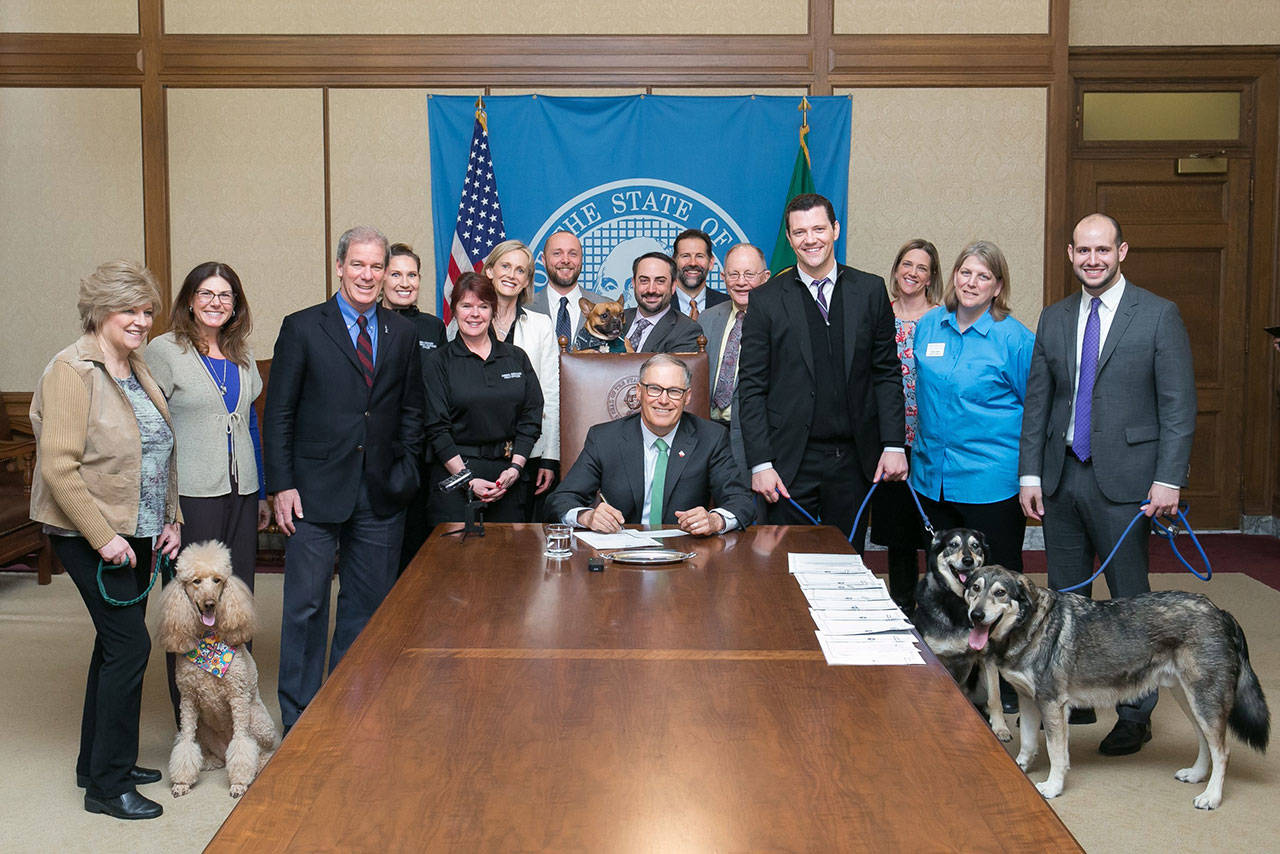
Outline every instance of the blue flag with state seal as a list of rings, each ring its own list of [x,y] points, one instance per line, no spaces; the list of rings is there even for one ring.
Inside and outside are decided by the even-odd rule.
[[[544,238],[559,229],[575,233],[583,244],[582,288],[631,303],[631,260],[648,251],[672,252],[675,236],[690,227],[709,233],[717,261],[707,280],[714,289],[725,290],[720,266],[727,248],[739,242],[751,242],[768,254],[776,238],[799,145],[801,96],[690,96],[554,97],[530,95],[486,97],[489,164],[506,236],[528,243],[535,255],[534,287],[541,290],[547,282],[541,254]],[[438,304],[445,287],[476,126],[476,97],[428,95],[428,124]],[[815,190],[832,200],[839,221],[846,221],[852,105],[849,97],[808,97],[808,140]],[[843,235],[836,247],[837,258],[843,256]]]

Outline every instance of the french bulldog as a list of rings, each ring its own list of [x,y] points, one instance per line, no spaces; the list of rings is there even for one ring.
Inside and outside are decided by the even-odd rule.
[[[629,353],[634,351],[629,341],[623,337],[624,325],[624,308],[621,301],[610,301],[594,303],[585,298],[580,298],[580,306],[583,316],[583,324],[573,342],[572,350],[577,351],[591,350],[607,353]]]

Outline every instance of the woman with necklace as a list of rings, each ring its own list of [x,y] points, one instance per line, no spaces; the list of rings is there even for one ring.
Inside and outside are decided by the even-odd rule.
[[[76,775],[87,811],[124,819],[152,819],[162,814],[162,806],[138,793],[135,786],[160,781],[160,771],[137,766],[142,685],[151,646],[144,615],[154,550],[173,558],[179,549],[181,524],[172,421],[164,398],[138,351],[146,341],[160,296],[154,277],[144,266],[124,261],[104,263],[80,284],[77,304],[84,335],[52,358],[37,385],[29,412],[37,441],[37,462],[33,476],[30,514],[51,535],[54,551],[83,598],[96,630],[83,709]]]
[[[492,321],[493,333],[498,340],[519,347],[527,354],[539,381],[544,401],[540,437],[517,486],[524,494],[523,500],[528,511],[527,521],[542,520],[538,503],[554,484],[559,471],[559,351],[552,320],[548,315],[528,310],[527,306],[532,300],[533,255],[529,247],[519,240],[507,240],[497,244],[484,260],[482,272],[493,284],[497,299],[497,307]],[[456,320],[450,324],[450,338],[456,333]]]
[[[174,421],[177,445],[180,501],[185,521],[184,541],[191,543],[217,539],[231,549],[233,573],[253,590],[258,534],[271,521],[262,480],[260,435],[253,403],[262,390],[262,381],[247,341],[253,322],[239,277],[231,267],[219,262],[204,262],[190,271],[173,303],[169,331],[155,339],[146,349],[146,360],[169,405]],[[170,690],[176,718],[180,699],[173,678],[174,654],[167,654]]]
[[[927,240],[913,239],[899,249],[890,272],[889,286],[895,318],[895,338],[902,367],[906,417],[906,450],[909,461],[917,425],[915,334],[918,321],[941,301],[942,283],[939,257],[935,246]],[[871,542],[888,548],[889,591],[892,598],[907,615],[913,613],[919,568],[918,550],[926,545],[923,525],[906,482],[883,482],[878,487],[872,500]]]

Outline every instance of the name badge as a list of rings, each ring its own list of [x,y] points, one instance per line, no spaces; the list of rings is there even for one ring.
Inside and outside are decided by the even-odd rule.
[[[518,371],[516,372],[511,372],[502,374],[502,379],[514,379],[523,377],[522,371]]]
[[[927,345],[925,356],[928,357],[939,357],[944,355],[945,346],[945,342],[932,342]]]

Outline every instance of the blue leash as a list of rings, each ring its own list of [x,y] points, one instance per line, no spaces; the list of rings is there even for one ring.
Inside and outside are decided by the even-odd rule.
[[[1205,567],[1204,575],[1197,571],[1181,554],[1175,543],[1175,537],[1180,530],[1174,526],[1167,526],[1152,517],[1152,524],[1158,534],[1167,540],[1174,555],[1192,575],[1203,581],[1209,581],[1212,576],[1212,567],[1200,542],[1185,515],[1186,505],[1180,505],[1176,515],[1196,548]],[[1069,592],[1089,585],[1103,572],[1118,550],[1120,545],[1143,513],[1139,511],[1130,522],[1113,549],[1094,574],[1084,581],[1062,589],[1057,592]],[[851,545],[863,513],[879,483],[873,483],[857,512],[848,540]],[[936,532],[923,508],[915,490],[906,483],[926,529],[932,539]],[[814,525],[821,525],[820,520],[808,512],[794,499],[787,497],[789,503]],[[1150,502],[1143,502],[1140,506],[1144,507]]]
[[[1185,505],[1180,505],[1176,514],[1191,539],[1205,565],[1205,573],[1201,574],[1182,556],[1175,543],[1174,539],[1179,530],[1175,527],[1165,525],[1154,517],[1150,520],[1157,533],[1167,539],[1175,556],[1191,574],[1203,581],[1209,581],[1212,576],[1212,568],[1199,540],[1184,514]],[[1057,592],[1070,592],[1089,585],[1102,573],[1115,555],[1124,539],[1133,527],[1144,514],[1140,510],[1130,522],[1108,556],[1101,564],[1092,576],[1080,583],[1060,589]],[[1144,502],[1140,506],[1145,507],[1149,502]]]
[[[858,528],[859,523],[866,508],[879,483],[875,482],[870,487],[855,516],[852,528],[847,540],[852,546],[854,535]],[[937,533],[923,508],[915,491],[908,482],[903,481],[912,497],[920,515],[927,532],[931,538]],[[797,502],[788,496],[787,499],[794,508],[815,525],[822,524],[818,519],[809,513]]]

